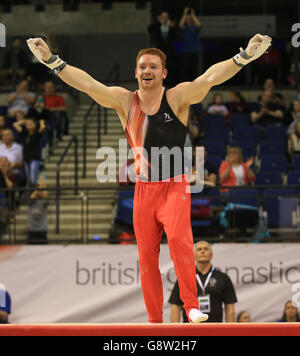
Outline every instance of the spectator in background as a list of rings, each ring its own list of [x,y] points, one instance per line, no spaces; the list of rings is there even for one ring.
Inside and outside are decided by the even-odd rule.
[[[295,155],[300,155],[300,121],[297,121],[295,125],[295,132],[289,135],[288,142],[288,152],[290,156],[291,157]]]
[[[237,318],[237,322],[244,323],[250,323],[251,321],[251,317],[249,312],[245,311],[241,311],[238,315]]]
[[[14,193],[10,191],[1,191],[0,194],[0,240],[2,236],[7,232],[7,228],[9,221],[10,216],[10,212],[15,206],[15,200]],[[0,159],[0,188],[9,189],[14,187],[17,183],[17,177],[12,168],[10,163],[7,158],[3,156]]]
[[[48,224],[48,216],[49,194],[47,190],[46,191],[47,185],[46,180],[42,178],[40,184],[36,187],[41,190],[36,190],[31,193],[27,211],[28,223],[28,244],[47,244],[48,242],[47,238]]]
[[[254,157],[249,158],[245,163],[243,161],[242,151],[240,147],[235,147],[231,146],[227,151],[226,160],[222,162],[219,168],[219,173],[220,185],[225,186],[238,186],[247,185],[250,183],[255,181],[256,177],[254,173],[250,167],[254,164]],[[228,189],[222,191],[228,191]]]
[[[14,142],[14,138],[12,130],[8,129],[4,129],[2,134],[2,138],[3,144],[0,145],[0,158],[4,156],[8,159],[14,172],[17,176],[17,184],[20,188],[20,186],[24,186],[26,181],[26,177],[24,173],[23,148],[20,144]]]
[[[15,84],[17,80],[21,80],[25,78],[27,73],[28,69],[30,63],[29,58],[25,50],[21,48],[22,42],[22,37],[16,37],[13,41],[12,48],[7,51],[5,55],[2,67],[1,76],[3,80],[3,85],[7,85],[8,78],[12,79],[13,83]]]
[[[207,156],[208,154],[206,148],[204,147],[204,186],[209,186],[211,187],[216,185],[217,181],[218,169],[215,164],[209,161],[209,157],[207,160]],[[196,158],[197,160],[196,153],[197,147],[203,147],[202,145],[196,145],[194,150],[193,153],[193,168],[192,173],[194,177],[194,180],[190,180],[190,183],[193,184],[196,178],[197,174],[199,174],[200,173],[196,171]],[[198,178],[198,182],[200,180],[199,176]]]
[[[225,116],[229,114],[229,112],[226,106],[223,101],[223,96],[219,93],[215,93],[213,97],[212,104],[213,105],[210,105],[207,111],[209,115],[210,114],[223,115]]]
[[[15,114],[14,118],[11,119],[10,127],[13,132],[14,138],[14,139],[17,143],[22,144],[22,141],[20,137],[19,136],[19,130],[18,128],[23,126],[24,124],[25,126],[25,113],[21,110],[19,110],[15,112]]]
[[[11,315],[11,298],[8,292],[0,288],[0,324],[8,324],[8,317],[10,313]]]
[[[183,34],[183,42],[182,65],[182,81],[193,81],[198,75],[198,63],[199,41],[199,35],[201,24],[197,17],[195,16],[195,12],[193,8],[185,7],[184,11],[180,21],[179,26],[182,30]]]
[[[292,109],[288,111],[285,117],[285,124],[288,125],[287,134],[289,135],[295,132],[295,127],[296,123],[300,121],[300,100],[293,100],[292,107]]]
[[[7,113],[9,117],[13,117],[14,116],[16,111],[21,110],[26,114],[31,106],[33,105],[35,98],[35,94],[31,92],[29,92],[29,87],[28,82],[27,80],[23,80],[18,84],[16,88],[16,92],[11,93],[8,97],[8,108]]]
[[[285,303],[283,314],[280,320],[277,321],[279,322],[300,322],[300,317],[298,309],[294,305],[291,300],[290,300]]]
[[[44,108],[50,112],[50,124],[52,131],[56,129],[57,136],[59,140],[61,140],[67,125],[66,105],[65,101],[63,97],[55,94],[55,87],[53,81],[49,81],[44,84]]]
[[[3,188],[11,188],[16,185],[17,181],[17,179],[16,175],[13,170],[11,164],[7,158],[7,157],[4,156],[0,158],[0,187]]]
[[[25,164],[25,170],[28,184],[35,185],[37,184],[40,163],[41,157],[41,139],[42,133],[45,129],[45,124],[42,119],[39,124],[35,119],[31,118],[27,118],[25,121],[25,127],[18,126],[17,129],[22,137],[23,147],[23,157]]]
[[[3,115],[0,115],[0,145],[2,142],[2,134],[5,129],[9,127],[8,126],[5,118]]]
[[[151,47],[157,48],[161,50],[165,53],[167,57],[167,61],[168,75],[165,81],[166,85],[171,86],[176,85],[178,81],[178,75],[182,74],[178,72],[178,64],[175,46],[174,45],[178,38],[178,33],[176,27],[176,21],[170,19],[168,12],[162,11],[157,17],[157,22],[153,23],[148,26],[148,31],[150,35],[150,39]]]
[[[45,107],[44,98],[42,95],[38,95],[36,98],[34,105],[29,110],[27,116],[33,118],[39,123],[42,119],[44,122],[46,127],[46,131],[47,135],[43,137],[46,140],[42,143],[42,147],[43,146],[48,142],[51,146],[53,142],[53,134],[51,118],[51,112],[47,109]]]
[[[272,94],[272,102],[273,102],[279,106],[282,110],[285,110],[286,105],[282,94],[278,92],[275,91],[275,83],[273,79],[269,78],[267,78],[264,83],[264,91],[270,91]],[[259,99],[257,100],[260,100],[260,96]]]
[[[247,104],[245,100],[240,93],[240,92],[232,90],[229,93],[229,97],[228,108],[230,113],[246,113],[247,111]]]
[[[264,91],[261,97],[258,108],[254,111],[251,112],[251,119],[252,123],[256,125],[262,131],[264,131],[266,127],[275,125],[277,126],[282,124],[284,119],[284,114],[281,108],[276,104],[272,103],[272,99],[273,95],[271,91]]]
[[[200,241],[195,244],[194,252],[196,263],[196,269],[197,283],[198,297],[200,309],[203,313],[207,313],[209,317],[207,322],[223,322],[223,303],[225,306],[225,322],[235,322],[235,310],[234,305],[237,301],[235,290],[229,276],[222,272],[214,268],[211,262],[213,255],[211,245],[205,241]],[[182,307],[183,303],[180,299],[178,281],[177,281],[174,286],[169,299],[169,303],[171,304],[171,322],[176,323],[180,322],[182,313],[184,323],[189,321]]]

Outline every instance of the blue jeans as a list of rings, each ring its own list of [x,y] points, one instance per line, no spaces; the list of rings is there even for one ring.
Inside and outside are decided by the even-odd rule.
[[[25,162],[25,169],[27,180],[27,184],[29,184],[36,185],[37,183],[39,170],[40,162],[39,160],[33,160],[29,162]]]

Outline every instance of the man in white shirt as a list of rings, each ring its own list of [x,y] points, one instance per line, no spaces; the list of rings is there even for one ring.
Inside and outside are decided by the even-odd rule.
[[[3,143],[0,146],[0,157],[7,157],[7,158],[11,164],[14,171],[17,174],[18,186],[24,185],[24,181],[25,177],[23,167],[24,169],[23,154],[23,147],[19,144],[14,142],[13,132],[9,129],[5,129],[2,134],[2,139]]]
[[[16,111],[21,110],[26,114],[31,106],[33,105],[35,98],[35,94],[31,92],[29,92],[29,88],[27,80],[23,80],[18,84],[16,88],[16,92],[11,93],[8,98],[8,114],[11,118],[12,117],[14,116]]]

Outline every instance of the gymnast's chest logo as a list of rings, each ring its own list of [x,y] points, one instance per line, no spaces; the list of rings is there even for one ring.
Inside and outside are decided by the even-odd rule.
[[[164,113],[163,115],[165,124],[166,122],[170,122],[173,121],[173,118],[171,117],[170,116],[168,113]]]

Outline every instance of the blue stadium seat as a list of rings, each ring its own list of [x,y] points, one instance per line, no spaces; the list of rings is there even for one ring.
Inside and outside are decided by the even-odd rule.
[[[293,170],[296,171],[300,171],[300,156],[294,156],[292,162],[293,166]]]
[[[235,113],[230,115],[230,124],[233,130],[234,129],[238,127],[251,127],[251,118],[249,113]]]
[[[203,108],[201,103],[199,103],[195,104],[191,105],[191,106],[194,110],[197,117],[200,117],[203,113]]]
[[[207,157],[207,161],[214,163],[216,166],[218,170],[220,166],[223,159],[223,157],[219,156],[214,156],[210,155]]]
[[[296,188],[294,189],[297,194],[300,194],[300,171],[296,171],[288,173],[287,178],[287,184],[290,185],[299,185],[299,188]]]
[[[286,150],[286,145],[284,141],[272,140],[264,140],[260,142],[259,157],[274,155],[284,155]]]
[[[297,208],[298,203],[298,199],[294,197],[288,197],[285,195],[290,195],[296,192],[290,189],[286,189],[276,190],[271,189],[264,192],[263,210],[267,212],[268,216],[268,227],[274,228],[283,227],[293,227],[293,222],[292,217]]]
[[[133,216],[132,218],[133,210],[133,203],[134,193],[133,189],[128,191],[121,191],[119,192],[118,203],[117,211],[115,219],[115,222],[119,222],[131,225],[133,224]]]
[[[207,197],[211,199],[211,205],[214,206],[222,206],[223,204],[220,193],[221,192],[217,189],[208,189],[207,192],[206,197]]]
[[[265,132],[265,139],[272,140],[280,140],[285,141],[287,137],[287,132],[286,134],[287,129],[286,127],[274,126],[270,126],[272,127],[268,127]]]
[[[282,183],[282,179],[280,173],[272,172],[274,173],[262,172],[261,173],[257,173],[256,176],[255,185],[281,185]]]
[[[245,140],[249,141],[250,140],[256,143],[257,144],[259,140],[259,132],[257,128],[255,127],[236,127],[233,132],[233,139],[238,141],[241,140]]]
[[[208,127],[225,127],[225,116],[221,115],[216,115],[208,114],[204,116],[203,121],[203,125],[204,129]]]
[[[208,127],[204,129],[204,140],[223,140],[227,145],[229,141],[229,130],[225,127],[217,127],[211,126],[213,127]]]
[[[285,156],[281,155],[276,155],[278,156],[265,156],[261,158],[261,163],[260,172],[271,172],[286,173],[287,171],[287,160]]]
[[[215,156],[224,157],[224,155],[226,151],[226,142],[225,142],[222,140],[204,140],[203,144],[205,147],[207,151],[209,156]]]
[[[255,207],[259,206],[258,205],[258,194],[257,190],[253,189],[231,189],[230,192],[230,202],[237,204],[249,205]]]

